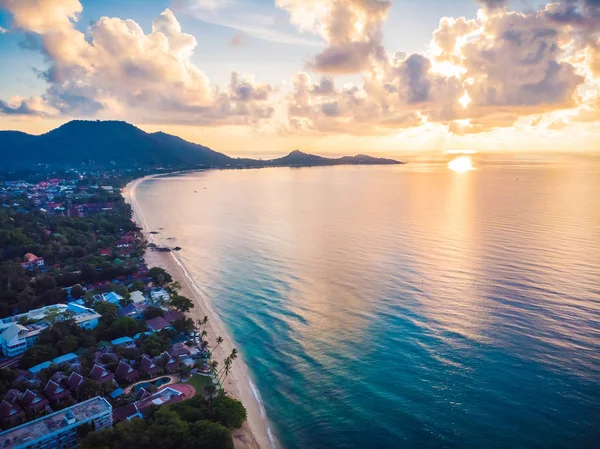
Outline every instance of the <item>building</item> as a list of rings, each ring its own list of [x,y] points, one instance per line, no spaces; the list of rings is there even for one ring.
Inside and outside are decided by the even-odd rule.
[[[35,255],[32,253],[27,253],[24,257],[21,265],[27,270],[32,270],[36,269],[43,268],[45,264],[44,259]]]
[[[145,303],[146,299],[141,291],[134,291],[130,293],[130,298],[134,304],[138,304]]]
[[[92,298],[96,301],[106,301],[119,307],[120,307],[121,302],[124,298],[120,295],[114,292],[107,292],[109,293],[104,293],[96,295]]]
[[[101,383],[105,383],[114,379],[115,375],[103,367],[97,364],[96,363],[90,372],[89,377],[96,381]]]
[[[166,308],[166,304],[168,304],[170,300],[170,295],[166,290],[161,288],[161,289],[154,290],[150,292],[150,300],[153,305],[161,307]]]
[[[153,359],[148,356],[145,353],[142,357],[140,364],[140,372],[145,375],[152,377],[154,377],[160,373],[160,367],[155,363]]]
[[[139,376],[139,372],[135,369],[130,366],[125,360],[121,360],[115,371],[115,374],[118,380],[123,381],[130,383],[134,382]]]
[[[159,316],[146,321],[146,324],[149,329],[153,332],[157,332],[163,329],[170,327],[169,323],[163,318]]]
[[[88,329],[94,329],[98,324],[101,316],[92,309],[73,303],[67,304],[59,304],[48,306],[22,314],[6,318],[0,320],[0,348],[5,355],[10,357],[23,353],[37,341],[40,333],[50,325],[47,320],[48,313],[57,313],[56,320],[60,320],[64,317],[66,312],[69,311],[76,323],[81,327]]]
[[[0,440],[2,449],[24,449],[28,448],[47,449],[62,448],[66,449],[75,448],[78,443],[78,428],[86,423],[96,431],[112,427],[112,407],[103,397],[96,397],[51,414],[45,416],[0,433]]]

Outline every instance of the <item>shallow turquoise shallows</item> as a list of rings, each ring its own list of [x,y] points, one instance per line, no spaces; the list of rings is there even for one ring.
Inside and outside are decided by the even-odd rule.
[[[147,180],[137,188],[137,200],[159,244],[183,247],[178,256],[226,323],[253,375],[278,440],[285,449],[306,448],[600,448],[600,165],[598,161],[556,159],[551,162],[475,160],[476,170],[461,173],[448,170],[446,163],[380,167],[285,168],[191,173]]]

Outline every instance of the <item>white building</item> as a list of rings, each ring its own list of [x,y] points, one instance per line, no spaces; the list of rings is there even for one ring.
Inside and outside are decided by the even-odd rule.
[[[62,304],[51,305],[22,314],[6,318],[0,320],[0,348],[4,355],[11,357],[23,353],[37,341],[40,333],[50,325],[46,319],[47,314],[52,311],[58,312],[57,321],[68,311],[73,313],[75,322],[81,327],[88,329],[94,329],[98,324],[100,315],[92,309],[73,303],[69,303],[68,305]]]
[[[170,300],[170,294],[163,288],[151,291],[150,295],[151,303],[156,306],[160,307],[166,310],[168,309],[167,306]]]
[[[78,428],[86,423],[97,431],[112,427],[112,406],[103,398],[98,396],[88,400],[5,431],[0,433],[0,440],[2,449],[53,449],[57,448],[68,449],[77,447],[79,438]]]

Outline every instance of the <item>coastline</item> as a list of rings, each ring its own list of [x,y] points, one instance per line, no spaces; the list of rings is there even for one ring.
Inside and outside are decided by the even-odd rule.
[[[247,419],[242,428],[232,432],[235,449],[274,449],[278,447],[270,430],[265,410],[258,396],[257,390],[252,380],[247,366],[241,355],[232,366],[232,371],[225,381],[224,387],[233,397],[241,401],[247,410]],[[214,358],[222,365],[224,359],[236,345],[233,341],[217,313],[213,310],[209,301],[200,291],[180,260],[173,252],[161,252],[147,250],[144,257],[146,262],[149,267],[157,266],[165,269],[181,284],[181,293],[194,301],[195,307],[187,314],[196,321],[206,316],[210,317],[206,328],[208,340],[211,348],[215,348],[217,336],[222,336],[224,341],[213,353]],[[121,191],[126,202],[132,206],[134,220],[142,229],[145,236],[149,242],[153,242],[153,237],[144,219],[143,214],[135,198],[135,191],[138,185],[147,180],[161,175],[151,175],[131,182]]]

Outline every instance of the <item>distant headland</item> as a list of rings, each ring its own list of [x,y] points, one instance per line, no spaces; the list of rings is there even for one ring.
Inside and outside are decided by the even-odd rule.
[[[311,166],[356,165],[390,165],[403,163],[395,160],[362,155],[329,158],[306,153],[296,150],[284,157],[270,160],[263,160],[247,158],[233,158],[204,146],[162,132],[148,133],[128,123],[120,121],[89,121],[73,120],[47,133],[38,136],[15,131],[0,131],[0,157],[3,162],[0,171],[28,170],[44,168],[54,169],[58,168],[87,166],[92,169],[107,169],[130,168],[145,169],[159,167],[176,169],[225,168],[254,168],[284,166],[300,167]]]

